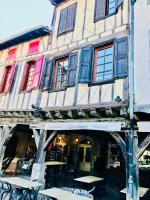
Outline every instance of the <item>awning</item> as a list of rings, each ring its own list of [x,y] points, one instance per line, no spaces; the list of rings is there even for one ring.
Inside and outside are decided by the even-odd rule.
[[[141,132],[150,132],[150,122],[137,122],[138,126],[138,131]]]
[[[126,123],[124,122],[51,122],[49,123],[33,124],[29,127],[37,129],[52,130],[95,130],[112,132],[115,131],[121,131],[122,128],[125,128]]]

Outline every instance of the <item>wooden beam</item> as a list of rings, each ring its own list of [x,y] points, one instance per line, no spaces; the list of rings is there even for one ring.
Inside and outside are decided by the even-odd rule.
[[[122,152],[125,160],[126,160],[126,146],[125,142],[118,133],[115,132],[111,132],[110,134],[115,140],[121,149]]]
[[[95,109],[94,109],[90,111],[90,115],[93,117],[97,118],[101,118],[101,114]]]
[[[78,110],[78,116],[82,118],[88,118],[89,116],[87,112],[83,110]]]
[[[34,136],[37,149],[38,149],[39,142],[40,138],[40,134],[38,130],[36,129],[32,129],[33,131]]]
[[[46,139],[47,135],[47,131],[45,130],[40,130],[40,134],[39,143],[36,156],[36,163],[43,163],[45,159],[43,155],[44,155],[44,146]]]
[[[63,119],[63,116],[61,112],[60,111],[56,111],[55,113],[55,117],[60,118],[58,119]]]
[[[47,146],[51,141],[57,134],[57,131],[53,131],[52,133],[46,141],[44,145],[44,151]]]
[[[139,159],[142,155],[143,153],[150,143],[150,135],[148,135],[140,145],[137,151],[137,159]]]

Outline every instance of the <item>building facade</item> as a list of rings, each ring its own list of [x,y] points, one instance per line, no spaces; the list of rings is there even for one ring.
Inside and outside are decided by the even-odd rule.
[[[133,192],[128,191],[128,199],[138,194],[137,190],[138,182],[138,159],[134,157],[137,152],[130,152],[130,136],[129,99],[129,53],[130,33],[129,16],[130,6],[128,0],[121,1],[109,0],[110,1],[100,0],[52,0],[51,2],[55,7],[52,28],[52,32],[44,28],[34,30],[17,36],[0,44],[0,62],[1,72],[0,77],[1,81],[0,90],[0,112],[1,138],[3,138],[1,145],[1,164],[4,157],[8,138],[10,139],[14,132],[18,131],[33,132],[37,149],[36,156],[36,162],[33,167],[32,179],[37,179],[44,182],[45,162],[47,146],[51,144],[67,148],[67,156],[73,158],[70,162],[70,166],[79,170],[89,172],[94,171],[94,163],[98,157],[103,157],[103,170],[120,167],[126,172],[127,185]],[[137,105],[145,104],[140,97],[144,86],[143,75],[140,87],[135,84],[136,98]],[[137,61],[136,81],[141,74],[140,63],[145,60]],[[147,146],[142,143],[138,150],[140,156]],[[136,55],[140,58],[140,52],[136,51]],[[145,45],[142,42],[135,45]],[[135,136],[137,136],[137,132],[135,128]],[[133,169],[137,172],[132,174]],[[144,99],[147,103],[148,98]],[[131,170],[131,164],[134,164]],[[138,35],[136,41],[139,40]]]

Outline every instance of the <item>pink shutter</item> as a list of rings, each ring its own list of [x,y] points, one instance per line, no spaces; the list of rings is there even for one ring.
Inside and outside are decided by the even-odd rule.
[[[28,53],[29,55],[35,53],[39,51],[39,41],[34,41],[36,42],[31,42],[29,45]]]
[[[16,65],[15,61],[14,63],[11,67],[9,75],[10,76],[6,78],[8,78],[7,84],[5,88],[5,92],[9,92],[11,87],[12,82],[15,70]]]
[[[31,89],[39,87],[41,74],[43,64],[44,58],[43,54],[42,56],[41,56],[36,59],[35,65],[35,69],[34,73],[35,71],[32,83],[32,85]]]
[[[0,93],[3,93],[4,87],[6,81],[7,75],[7,69],[5,67],[3,74],[0,86]]]

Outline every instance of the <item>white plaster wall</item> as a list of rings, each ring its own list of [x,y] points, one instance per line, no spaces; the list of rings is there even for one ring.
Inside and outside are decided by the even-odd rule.
[[[135,5],[135,95],[136,103],[137,105],[141,105],[150,104],[150,3],[149,5],[147,4],[148,0],[138,0]]]

